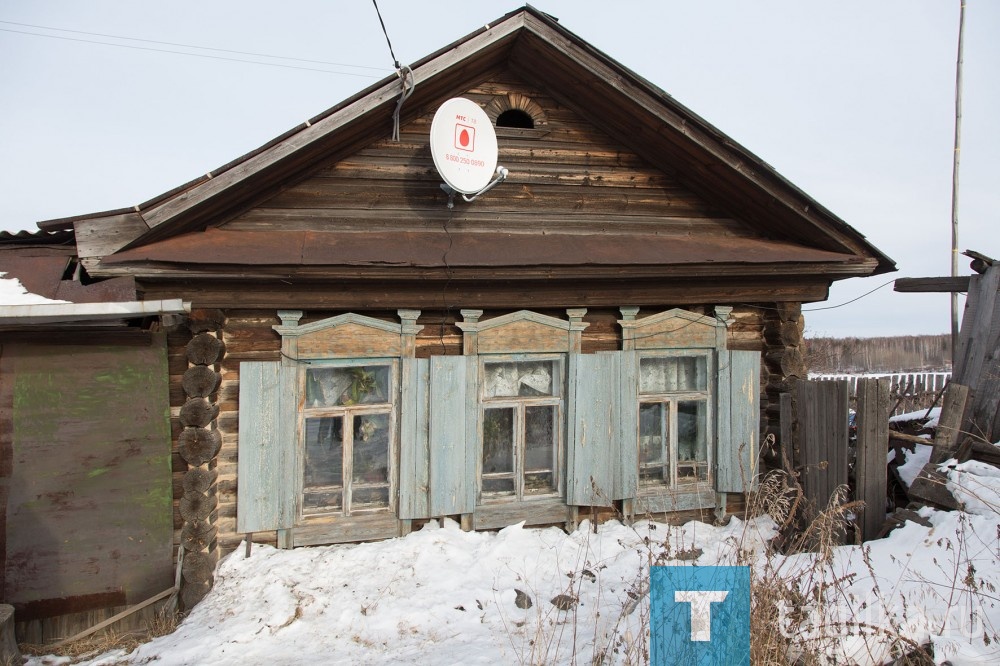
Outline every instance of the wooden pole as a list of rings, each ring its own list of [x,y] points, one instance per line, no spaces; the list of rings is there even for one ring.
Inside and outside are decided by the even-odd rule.
[[[962,101],[962,73],[964,36],[965,0],[960,0],[959,34],[956,73],[955,116],[953,164],[952,193],[952,236],[951,277],[958,277],[958,199]],[[952,363],[954,367],[959,334],[958,311],[958,293],[954,292],[951,295],[951,327]]]

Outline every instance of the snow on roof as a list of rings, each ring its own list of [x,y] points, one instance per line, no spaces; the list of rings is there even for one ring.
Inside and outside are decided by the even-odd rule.
[[[29,292],[16,277],[6,278],[7,272],[0,272],[0,305],[27,305],[50,304],[64,304],[70,301],[49,299],[49,298]]]

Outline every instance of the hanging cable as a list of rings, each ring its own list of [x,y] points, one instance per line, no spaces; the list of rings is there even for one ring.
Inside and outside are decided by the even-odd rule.
[[[401,83],[401,93],[393,113],[393,122],[392,141],[400,142],[400,117],[403,104],[413,93],[416,83],[412,69],[408,66],[402,66],[395,54],[376,0],[372,0],[392,58],[397,75]]]

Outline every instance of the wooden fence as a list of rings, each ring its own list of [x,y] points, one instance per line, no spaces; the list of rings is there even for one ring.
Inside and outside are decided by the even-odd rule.
[[[841,486],[850,485],[852,499],[864,501],[866,507],[859,513],[858,528],[864,541],[876,538],[886,519],[885,509],[887,490],[888,420],[892,402],[889,379],[868,377],[855,381],[857,439],[852,447],[849,429],[849,383],[846,379],[796,382],[793,392],[781,394],[781,440],[798,475],[807,500],[806,521],[827,507],[834,492]]]
[[[821,380],[842,380],[847,382],[848,390],[852,405],[856,403],[859,383],[866,379],[878,379],[888,382],[891,412],[889,416],[929,409],[936,401],[940,406],[940,396],[951,377],[951,372],[902,372],[896,373],[855,375],[839,374],[812,375],[810,379]]]

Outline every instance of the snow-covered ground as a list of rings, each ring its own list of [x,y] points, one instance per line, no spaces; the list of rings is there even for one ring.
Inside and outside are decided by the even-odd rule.
[[[215,587],[174,632],[144,645],[128,656],[118,651],[95,658],[89,664],[291,664],[312,663],[335,664],[590,664],[598,653],[609,663],[644,663],[628,650],[643,647],[648,629],[648,598],[644,582],[650,561],[660,556],[677,557],[665,563],[682,566],[736,563],[737,553],[756,560],[755,575],[772,576],[815,591],[817,570],[828,584],[825,608],[774,628],[802,638],[823,635],[825,651],[839,663],[873,664],[891,658],[890,646],[899,635],[904,645],[933,643],[938,663],[969,664],[1000,663],[1000,608],[997,604],[1000,585],[1000,470],[953,462],[943,466],[957,495],[969,497],[968,512],[920,511],[932,527],[907,523],[888,537],[859,546],[837,547],[828,565],[817,567],[815,555],[768,555],[764,543],[775,535],[775,525],[767,516],[745,522],[733,517],[722,527],[694,521],[678,528],[651,522],[601,524],[595,533],[586,522],[575,533],[513,526],[496,533],[463,532],[453,521],[430,525],[405,537],[378,543],[280,550],[257,545],[248,559],[241,548],[219,563]],[[552,603],[561,594],[579,601],[566,611]],[[63,658],[33,658],[32,665],[66,663]],[[641,601],[631,613],[626,612],[635,596]]]

